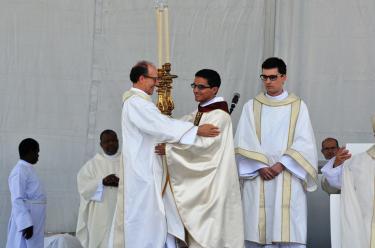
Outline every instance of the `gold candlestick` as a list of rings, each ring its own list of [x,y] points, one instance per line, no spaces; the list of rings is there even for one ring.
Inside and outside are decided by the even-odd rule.
[[[158,95],[157,106],[162,113],[166,115],[171,116],[172,115],[172,111],[174,108],[174,103],[171,91],[173,87],[172,88],[173,79],[178,77],[175,75],[170,74],[171,68],[171,64],[169,63],[165,63],[160,70],[159,68],[158,71],[158,77],[162,79],[160,80],[157,91]]]

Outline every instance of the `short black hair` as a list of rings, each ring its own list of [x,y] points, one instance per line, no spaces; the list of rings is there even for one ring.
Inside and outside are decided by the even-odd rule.
[[[102,141],[102,139],[103,135],[109,134],[108,135],[112,134],[116,136],[117,138],[117,135],[115,131],[108,129],[107,129],[103,131],[102,132],[100,135],[100,141]]]
[[[267,59],[262,63],[262,69],[270,69],[277,68],[279,73],[283,75],[286,75],[287,71],[287,67],[285,63],[282,59],[275,57],[271,57]]]
[[[151,62],[147,61],[139,61],[138,63],[133,66],[130,72],[130,80],[131,80],[133,84],[138,82],[139,81],[139,77],[143,75],[148,75],[148,66],[154,66]]]
[[[325,138],[322,142],[322,145],[321,145],[323,148],[323,145],[326,141],[331,140],[335,141],[337,149],[339,146],[339,144],[337,139],[331,137],[327,137],[329,138]]]
[[[199,70],[195,75],[195,77],[201,77],[207,80],[207,84],[208,83],[210,87],[217,87],[219,88],[221,84],[221,79],[219,74],[215,70],[209,69],[201,69],[203,70]]]
[[[20,142],[19,147],[18,146],[20,158],[22,158],[28,154],[30,152],[31,152],[35,151],[39,149],[39,145],[37,141],[31,138],[26,138]]]

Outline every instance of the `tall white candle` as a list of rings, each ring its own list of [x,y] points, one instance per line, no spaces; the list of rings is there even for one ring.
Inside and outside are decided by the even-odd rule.
[[[168,7],[165,7],[163,12],[164,12],[164,32],[165,38],[164,36],[165,46],[165,61],[166,63],[170,63],[170,44],[169,27],[169,19],[168,15],[169,15],[168,11]]]
[[[159,8],[156,8],[157,30],[157,48],[158,60],[158,64],[159,68],[161,68],[163,63],[163,45],[162,38],[163,40],[162,31],[162,14]]]

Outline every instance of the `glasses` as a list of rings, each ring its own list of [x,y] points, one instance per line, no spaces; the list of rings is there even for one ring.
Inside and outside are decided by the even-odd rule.
[[[190,85],[192,89],[197,88],[199,90],[203,90],[209,88],[213,88],[211,86],[207,86],[205,85],[192,83],[191,85]]]
[[[154,77],[147,75],[142,75],[146,78],[153,79],[154,81],[155,82],[160,80],[162,79],[158,77]]]
[[[268,80],[266,79],[270,79],[270,81],[275,81],[278,77],[279,76],[283,76],[282,74],[272,75],[262,75],[264,74],[260,75],[261,80],[266,81]]]

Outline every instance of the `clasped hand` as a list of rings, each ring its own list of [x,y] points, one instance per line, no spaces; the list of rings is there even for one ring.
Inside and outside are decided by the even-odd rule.
[[[273,179],[281,173],[284,169],[284,165],[279,162],[278,162],[273,165],[269,167],[265,167],[258,170],[259,174],[262,179],[268,181],[266,180],[271,180]]]
[[[107,186],[118,187],[119,182],[119,178],[114,174],[109,174],[111,175],[106,176],[103,180],[102,182],[104,186]]]

